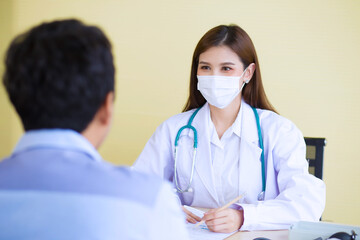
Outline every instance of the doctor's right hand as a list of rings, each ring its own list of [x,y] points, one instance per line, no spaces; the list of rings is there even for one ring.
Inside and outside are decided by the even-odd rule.
[[[196,223],[202,220],[201,219],[201,218],[194,214],[188,210],[183,206],[182,205],[182,209],[186,214],[186,218],[187,222],[195,224]]]

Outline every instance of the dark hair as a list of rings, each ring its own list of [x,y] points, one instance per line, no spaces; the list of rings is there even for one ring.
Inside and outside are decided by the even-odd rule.
[[[72,129],[78,132],[82,132],[92,120],[109,92],[114,91],[114,68],[110,42],[105,35],[98,27],[85,25],[78,20],[70,19],[41,24],[18,36],[13,40],[7,52],[5,60],[5,72],[3,78],[3,82],[10,99],[21,119],[25,130],[52,128]]]
[[[242,96],[247,103],[252,106],[258,108],[271,110],[275,112],[276,111],[267,98],[264,90],[261,77],[260,68],[255,48],[250,38],[246,32],[237,25],[228,25],[230,26],[220,25],[210,30],[201,38],[196,47],[193,56],[191,69],[189,93],[189,97],[184,107],[183,111],[186,111],[203,106],[206,102],[205,98],[202,95],[197,89],[197,72],[200,54],[215,46],[226,46],[233,50],[239,57],[245,68],[249,66],[251,63],[255,63],[256,67],[254,74],[250,82],[243,87]]]

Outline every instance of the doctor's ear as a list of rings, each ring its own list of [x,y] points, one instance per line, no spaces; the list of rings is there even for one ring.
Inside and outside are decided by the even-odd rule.
[[[251,80],[256,68],[256,67],[255,63],[251,63],[247,68],[245,73],[244,76],[244,81],[245,83],[249,83],[250,79]]]

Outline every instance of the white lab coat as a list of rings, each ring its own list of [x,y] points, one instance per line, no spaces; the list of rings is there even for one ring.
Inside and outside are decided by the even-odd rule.
[[[239,195],[246,192],[246,196],[238,204],[244,211],[244,223],[240,230],[281,229],[285,229],[298,220],[313,221],[318,221],[325,207],[325,184],[321,181],[308,173],[308,164],[305,158],[306,147],[303,136],[296,126],[288,120],[271,111],[258,109],[263,140],[266,166],[266,192],[264,201],[258,201],[257,197],[262,189],[261,164],[261,150],[259,143],[255,116],[250,106],[242,100],[241,106],[242,110],[240,148],[233,151],[239,151],[239,189],[234,189]],[[197,114],[193,121],[192,126],[196,128],[198,133],[198,149],[192,185],[194,192],[179,194],[182,204],[187,205],[208,208],[220,208],[219,199],[215,190],[215,181],[210,153],[210,141],[208,121],[209,107],[207,102]],[[174,169],[174,143],[178,130],[187,123],[194,109],[171,117],[159,126],[134,164],[133,168],[140,171],[155,174],[173,183]],[[190,178],[193,149],[193,132],[187,129],[182,132],[179,143],[180,148],[177,163],[177,172],[181,188],[185,190]]]

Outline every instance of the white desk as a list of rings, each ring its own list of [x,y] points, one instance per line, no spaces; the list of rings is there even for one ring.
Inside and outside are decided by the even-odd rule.
[[[264,237],[268,238],[272,240],[288,240],[289,231],[287,230],[274,230],[272,231],[240,231],[233,234],[227,238],[225,239],[228,240],[252,240],[255,238],[260,237]]]

